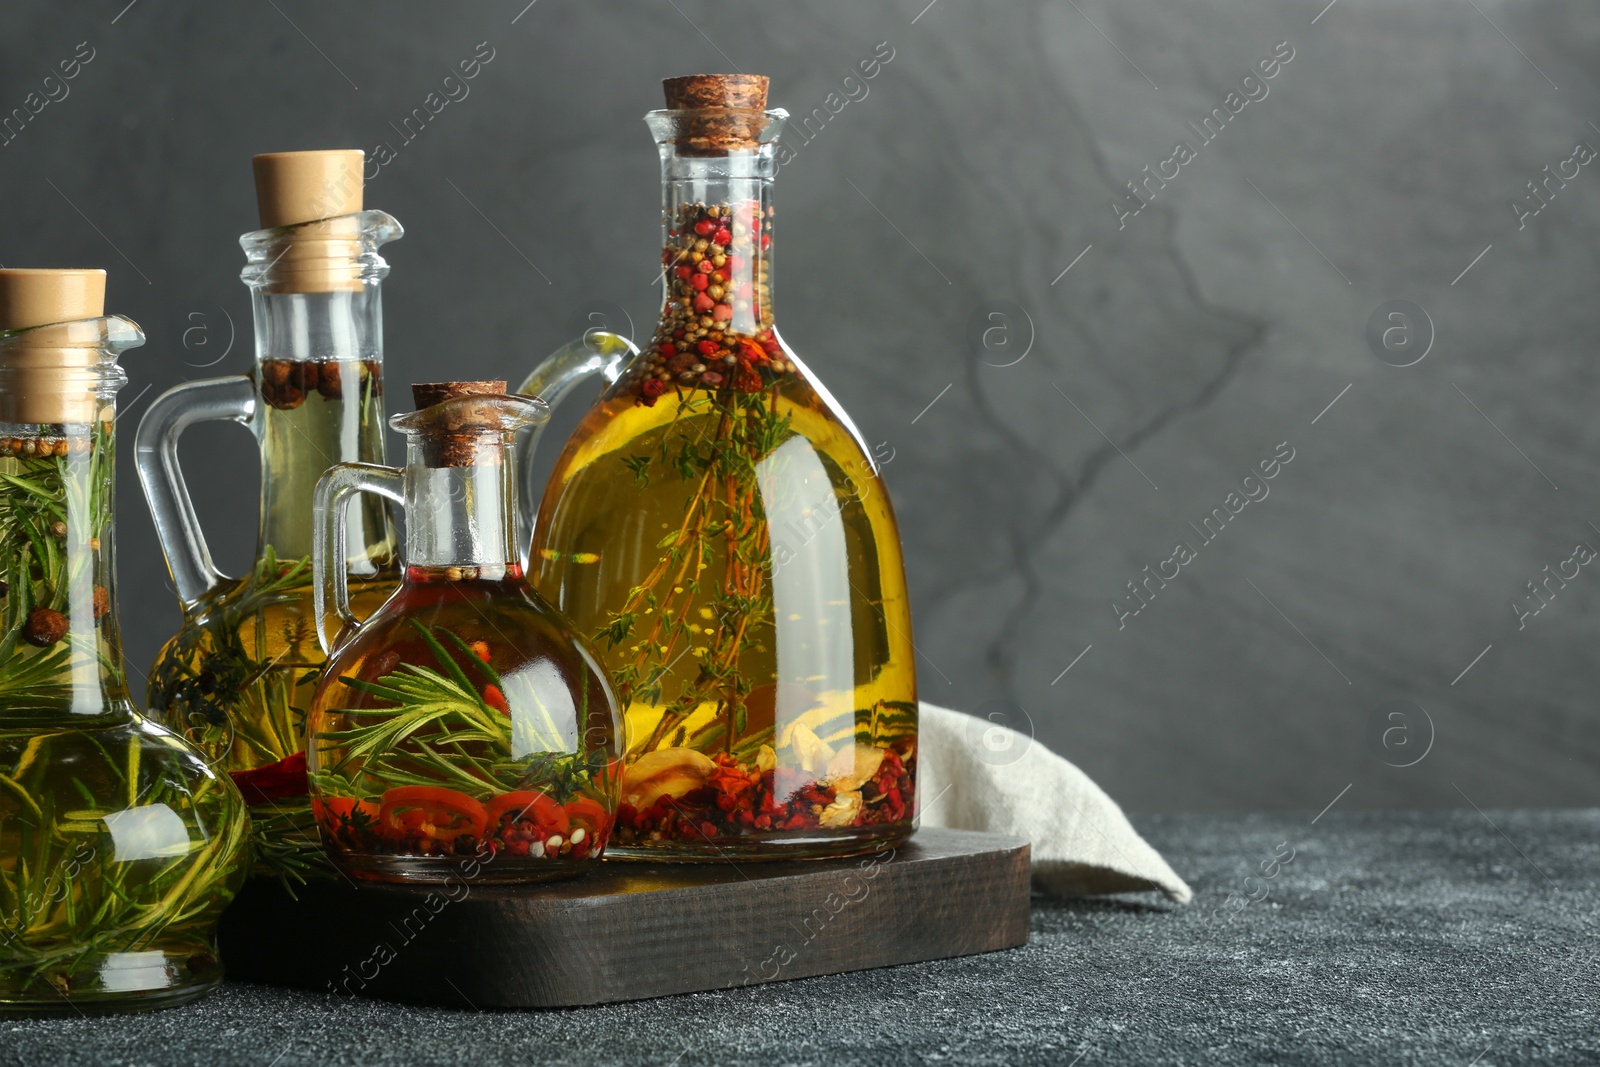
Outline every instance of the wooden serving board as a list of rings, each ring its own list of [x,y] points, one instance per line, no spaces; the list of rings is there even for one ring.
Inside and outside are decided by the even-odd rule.
[[[560,1007],[596,1004],[859,970],[991,951],[1026,944],[1029,925],[1029,847],[1017,837],[926,828],[896,849],[846,860],[698,865],[610,862],[578,880],[535,886],[353,886],[343,879],[299,887],[297,901],[272,880],[252,880],[225,914],[220,934],[229,978],[422,1004],[475,1008]]]

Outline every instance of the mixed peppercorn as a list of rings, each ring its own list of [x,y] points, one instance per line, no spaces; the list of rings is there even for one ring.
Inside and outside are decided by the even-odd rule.
[[[89,438],[80,436],[71,438],[31,437],[14,437],[0,438],[0,457],[45,458],[53,456],[64,457],[70,454],[78,455],[87,452],[90,447]]]
[[[615,839],[620,846],[667,840],[695,843],[759,834],[895,824],[907,820],[912,812],[916,766],[914,742],[902,742],[891,748],[874,750],[882,756],[874,772],[856,789],[840,789],[838,784],[818,780],[797,767],[745,765],[723,752],[712,757],[715,767],[700,785],[680,795],[663,794],[641,809],[624,800],[617,812]]]
[[[668,292],[653,343],[624,377],[623,387],[648,407],[672,388],[732,389],[742,393],[758,393],[779,377],[795,370],[772,330],[769,253],[773,210],[752,199],[720,204],[683,203],[669,228],[661,259]]]
[[[259,363],[259,388],[266,403],[279,410],[291,410],[300,406],[311,393],[318,393],[326,400],[340,400],[344,394],[346,370],[353,365],[358,368],[358,380],[363,387],[370,381],[374,396],[382,396],[381,364],[375,360],[351,361],[328,360],[324,361],[269,359]]]
[[[598,858],[603,852],[613,822],[602,803],[581,796],[562,804],[540,791],[518,790],[481,801],[456,790],[438,786],[403,786],[388,790],[378,801],[336,796],[313,801],[313,808],[327,838],[338,847],[354,852],[444,856],[480,856],[485,850],[521,858],[566,859]]]

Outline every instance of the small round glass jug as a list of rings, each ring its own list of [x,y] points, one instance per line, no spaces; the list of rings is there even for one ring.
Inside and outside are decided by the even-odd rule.
[[[505,395],[505,382],[423,384],[413,388],[419,410],[389,420],[408,439],[405,470],[366,464],[342,464],[331,469],[318,486],[314,560],[319,636],[329,657],[309,713],[307,736],[311,793],[322,836],[336,864],[353,876],[386,881],[538,881],[574,876],[602,856],[613,825],[622,734],[615,697],[594,653],[565,618],[529,587],[520,564],[512,445],[518,431],[549,416],[539,399]],[[350,613],[343,551],[346,504],[359,492],[372,492],[404,503],[407,531],[402,586],[363,624]],[[344,626],[338,635],[327,634],[328,607]]]

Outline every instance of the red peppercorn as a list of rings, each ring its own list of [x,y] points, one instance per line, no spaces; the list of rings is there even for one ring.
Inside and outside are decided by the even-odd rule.
[[[771,235],[768,233],[762,233],[760,239],[760,248],[764,251],[770,248],[771,240]]]
[[[703,291],[709,286],[710,282],[708,275],[703,273],[696,273],[689,279],[691,287],[698,291]]]
[[[712,221],[708,219],[701,219],[694,224],[694,230],[697,235],[703,237],[711,235],[716,230],[716,224]]]
[[[710,311],[716,302],[702,291],[695,296],[692,305],[695,311],[700,312]]]
[[[714,342],[707,340],[702,340],[697,345],[697,351],[704,356],[710,356],[715,355],[718,351],[718,347]]]
[[[711,238],[714,244],[725,246],[732,242],[732,234],[727,228],[718,228]]]
[[[714,269],[714,263],[708,258],[701,260],[697,265],[697,270],[703,274],[710,274]]]
[[[714,306],[712,312],[713,318],[718,321],[726,321],[732,318],[733,312],[731,306],[725,303],[719,303]]]
[[[675,345],[670,342],[665,342],[659,346],[660,354],[666,357],[670,357],[676,354],[677,350]]]
[[[685,279],[689,278],[693,272],[692,268],[688,266],[678,266],[675,270],[676,275],[680,278]]]

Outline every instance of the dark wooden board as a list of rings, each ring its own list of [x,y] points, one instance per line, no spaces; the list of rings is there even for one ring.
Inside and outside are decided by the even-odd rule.
[[[344,880],[299,887],[296,901],[273,881],[255,880],[238,896],[221,923],[223,956],[230,978],[413,1003],[475,1008],[556,1007],[604,1003],[850,971],[993,951],[1027,943],[1029,922],[1029,848],[1020,838],[927,828],[894,850],[843,860],[697,865],[609,862],[575,881],[533,886],[354,887]]]

